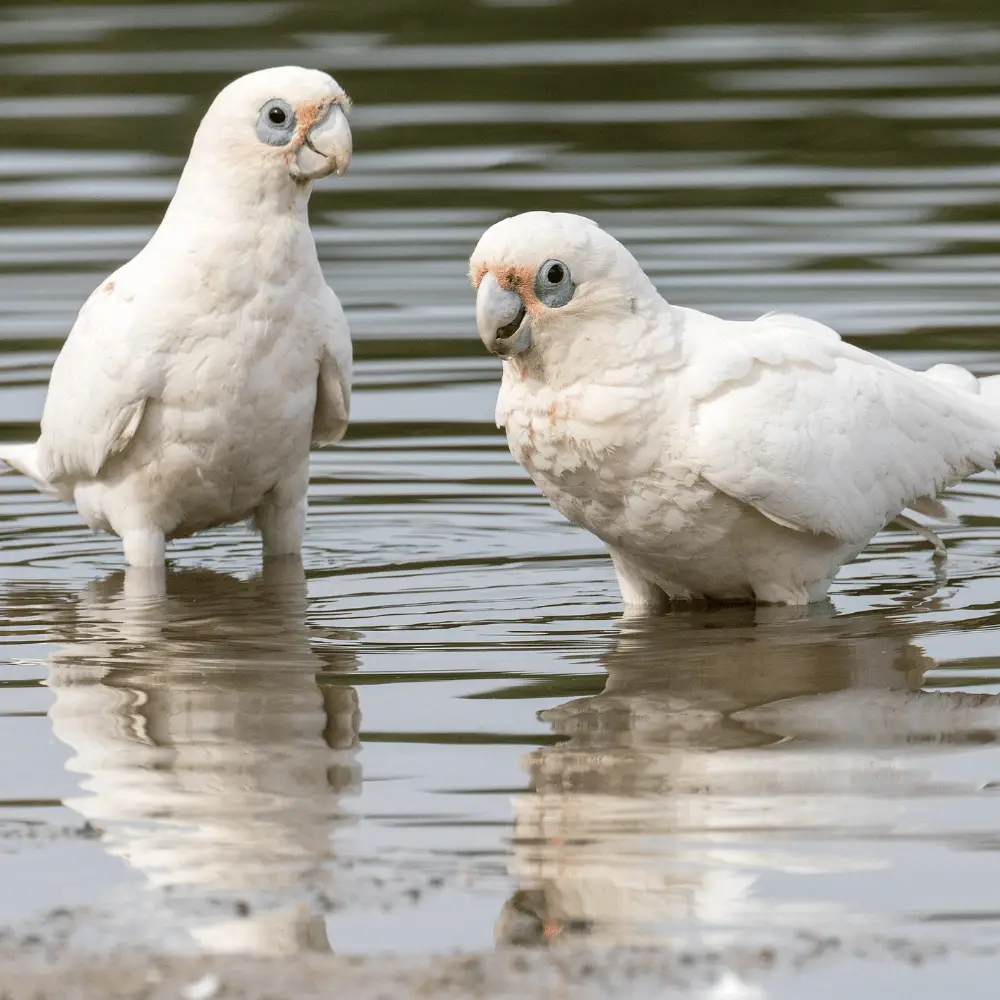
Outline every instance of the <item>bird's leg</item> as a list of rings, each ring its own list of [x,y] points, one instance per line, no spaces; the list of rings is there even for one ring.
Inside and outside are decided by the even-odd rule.
[[[912,531],[927,541],[933,546],[935,559],[946,560],[948,555],[947,549],[940,537],[929,528],[901,513],[894,518],[895,523]]]
[[[304,495],[293,499],[275,490],[268,494],[254,512],[253,523],[262,536],[263,555],[265,559],[286,556],[298,556],[301,552],[306,516],[306,499]]]
[[[166,592],[166,568],[163,564],[156,566],[144,566],[130,565],[126,568],[123,585],[123,592],[126,602],[143,601],[164,596]]]
[[[614,566],[622,597],[628,614],[653,614],[665,611],[669,604],[669,599],[662,589],[646,579],[632,561],[618,550],[609,546],[609,551]]]
[[[162,531],[149,527],[127,529],[121,532],[125,558],[129,566],[150,568],[161,567],[165,564],[165,537]]]

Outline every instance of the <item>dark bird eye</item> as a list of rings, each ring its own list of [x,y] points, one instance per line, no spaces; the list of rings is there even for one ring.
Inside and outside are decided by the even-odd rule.
[[[544,262],[538,270],[535,281],[535,294],[541,303],[550,308],[559,308],[567,304],[572,298],[575,292],[575,286],[571,278],[569,268],[562,261],[551,259]]]
[[[280,125],[284,124],[287,119],[287,116],[284,110],[278,106],[273,106],[268,113],[268,118],[273,124]]]

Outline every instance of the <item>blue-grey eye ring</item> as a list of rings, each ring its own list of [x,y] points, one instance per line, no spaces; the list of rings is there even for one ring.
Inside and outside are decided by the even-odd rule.
[[[536,275],[534,290],[537,297],[541,303],[550,308],[558,308],[567,304],[572,298],[575,292],[575,287],[569,269],[565,263],[554,258],[543,262]]]
[[[288,102],[280,99],[272,99],[265,103],[260,111],[256,127],[256,134],[260,141],[273,146],[283,146],[290,142],[295,133],[297,124],[294,110]]]

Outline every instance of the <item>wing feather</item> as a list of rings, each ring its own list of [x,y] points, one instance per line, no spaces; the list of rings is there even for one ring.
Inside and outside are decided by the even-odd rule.
[[[113,276],[93,293],[84,305],[54,365],[43,414],[39,444],[39,467],[50,484],[97,477],[111,457],[122,454],[128,448],[140,426],[148,400],[160,392],[163,377],[157,354],[140,349],[145,333],[132,302],[117,286]]]
[[[980,470],[993,468],[1000,445],[1000,407],[955,382],[908,370],[843,342],[831,329],[798,317],[773,315],[743,326],[741,334],[716,339],[696,366],[699,377],[692,387],[691,433],[694,464],[701,476],[721,491],[752,506],[781,525],[862,545],[901,511]]]
[[[322,326],[325,332],[317,389],[317,396],[311,441],[314,446],[335,443],[343,438],[349,422],[352,369],[352,346],[347,321],[339,301],[330,289],[325,299],[326,316]]]

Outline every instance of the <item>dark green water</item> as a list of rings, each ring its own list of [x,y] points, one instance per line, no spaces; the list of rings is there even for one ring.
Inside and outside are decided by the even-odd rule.
[[[6,476],[0,490],[0,924],[55,933],[69,908],[81,943],[148,941],[170,947],[254,952],[424,950],[491,947],[493,940],[602,943],[779,940],[803,928],[995,936],[1000,904],[1000,643],[1000,487],[986,476],[955,490],[949,582],[935,591],[928,549],[904,531],[885,532],[835,583],[832,606],[806,614],[745,610],[685,613],[645,625],[621,623],[612,568],[594,539],[565,525],[535,493],[491,423],[499,372],[476,338],[465,262],[483,228],[509,212],[544,206],[590,214],[627,243],[669,299],[731,317],[799,310],[908,365],[955,361],[982,373],[1000,371],[1000,14],[987,4],[934,3],[919,16],[865,6],[703,4],[672,12],[663,3],[517,0],[321,3],[0,4],[0,435],[11,440],[35,433],[50,364],[86,294],[142,245],[166,205],[200,114],[223,83],[246,70],[293,61],[330,70],[355,98],[355,158],[348,176],[317,188],[312,215],[322,261],[350,316],[358,359],[353,424],[344,445],[316,454],[304,579],[257,579],[257,542],[236,527],[177,544],[167,599],[143,602],[122,575],[118,541],[86,532],[72,511]]]

